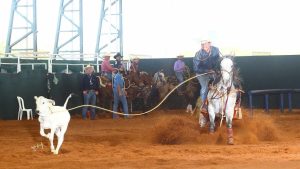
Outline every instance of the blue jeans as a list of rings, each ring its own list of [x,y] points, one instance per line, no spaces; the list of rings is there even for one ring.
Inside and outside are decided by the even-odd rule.
[[[183,72],[175,72],[175,74],[179,83],[182,83],[184,81],[184,77]],[[178,91],[182,91],[182,87],[184,86],[180,86],[178,89]]]
[[[183,72],[175,72],[175,74],[179,82],[180,83],[184,81]]]
[[[198,76],[197,78],[201,86],[200,95],[203,103],[206,100],[208,92],[208,84],[211,79],[215,77],[214,76],[213,74],[205,74],[207,75]],[[199,75],[198,73],[197,75]]]
[[[90,90],[86,92],[88,93],[86,94],[84,94],[84,103],[85,105],[89,104],[94,105],[96,104],[96,94],[94,90]],[[88,107],[84,106],[86,107],[83,107],[82,112],[82,118],[85,119],[86,119],[86,114]],[[90,117],[93,121],[95,118],[95,108],[91,108],[91,114],[90,116],[92,117]]]
[[[120,97],[117,91],[118,90],[115,90],[113,91],[114,95],[114,98],[113,111],[117,112],[118,105],[119,101],[121,101],[123,106],[123,110],[126,118],[127,116],[128,118],[128,107],[126,97],[124,91],[123,93]],[[113,114],[113,118],[117,118],[118,117],[114,112]]]

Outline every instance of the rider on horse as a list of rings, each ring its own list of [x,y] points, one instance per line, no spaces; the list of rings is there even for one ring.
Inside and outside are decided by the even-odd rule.
[[[136,83],[134,84],[139,85],[139,77],[140,73],[138,63],[139,65],[139,59],[136,55],[132,60],[131,63],[129,77],[130,75],[130,81]]]
[[[112,73],[117,70],[117,69],[111,66],[110,63],[110,54],[106,54],[103,56],[103,60],[101,64],[101,72],[102,76],[108,77],[107,78],[111,81],[112,79]]]
[[[201,50],[197,51],[193,60],[193,66],[194,70],[197,75],[205,73],[210,73],[200,76],[197,77],[199,82],[201,86],[200,94],[202,101],[201,111],[202,113],[207,114],[207,105],[205,101],[207,97],[208,89],[208,85],[210,80],[214,79],[215,75],[215,71],[217,68],[218,63],[220,58],[220,53],[218,48],[211,45],[211,41],[207,38],[206,38],[201,41]]]

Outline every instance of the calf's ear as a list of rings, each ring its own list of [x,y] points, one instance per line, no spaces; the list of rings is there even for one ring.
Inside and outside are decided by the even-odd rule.
[[[38,97],[36,96],[34,96],[34,98],[36,101]]]
[[[55,105],[55,101],[50,99],[48,99],[48,102],[53,105]]]

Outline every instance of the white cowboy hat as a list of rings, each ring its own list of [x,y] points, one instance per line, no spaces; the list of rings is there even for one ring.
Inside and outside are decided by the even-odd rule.
[[[177,53],[177,58],[184,58],[184,54],[180,53],[178,55]]]
[[[94,66],[93,66],[89,64],[84,68],[86,70],[90,68],[94,70]]]
[[[204,35],[201,39],[200,43],[201,41],[201,44],[210,43],[211,41],[210,37],[208,35]]]
[[[201,44],[210,43],[211,43],[211,40],[207,38],[203,38],[205,39],[201,39]]]
[[[140,58],[136,55],[132,57],[132,60],[139,60]]]
[[[111,57],[111,54],[109,53],[105,53],[103,56],[103,58]]]

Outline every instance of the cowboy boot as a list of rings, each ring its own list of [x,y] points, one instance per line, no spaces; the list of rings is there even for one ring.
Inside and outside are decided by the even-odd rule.
[[[233,129],[231,128],[227,128],[227,139],[228,137],[227,144],[229,145],[233,145],[234,144],[233,133]]]
[[[205,116],[208,116],[208,102],[209,101],[205,100],[202,105],[201,108],[200,112]]]

